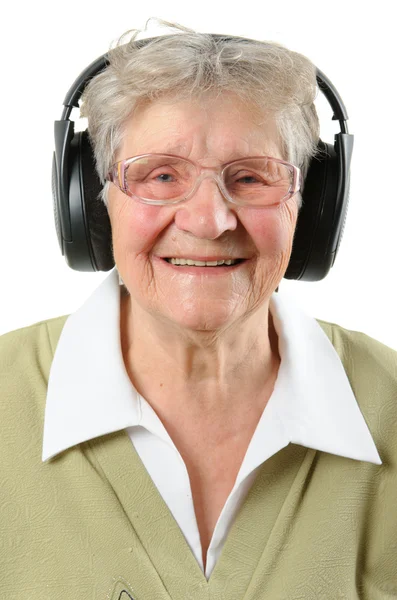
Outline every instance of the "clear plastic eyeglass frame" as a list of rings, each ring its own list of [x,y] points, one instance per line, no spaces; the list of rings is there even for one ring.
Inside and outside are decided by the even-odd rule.
[[[243,206],[250,206],[254,208],[260,208],[278,205],[292,197],[301,190],[302,182],[302,177],[301,170],[296,166],[283,160],[266,156],[251,156],[237,159],[223,165],[219,168],[203,167],[190,160],[176,155],[159,153],[148,153],[128,158],[117,162],[113,164],[106,178],[106,180],[111,182],[128,196],[148,205],[174,205],[188,200],[194,195],[202,181],[206,178],[213,178],[216,182],[223,196],[232,204]],[[223,183],[223,174],[226,168],[234,164],[257,158],[260,159],[268,159],[274,161],[287,167],[293,172],[292,183],[287,193],[277,203],[260,205],[242,202],[237,201],[231,197]],[[154,200],[138,196],[129,190],[126,184],[126,172],[129,165],[136,160],[153,156],[163,156],[167,158],[179,159],[194,166],[197,174],[196,180],[192,190],[185,196],[170,200]]]

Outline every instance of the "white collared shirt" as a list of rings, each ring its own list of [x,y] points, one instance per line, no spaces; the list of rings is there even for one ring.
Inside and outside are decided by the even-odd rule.
[[[42,461],[46,460],[79,443],[126,428],[132,442],[144,465],[179,526],[197,561],[203,570],[201,542],[195,515],[189,478],[185,463],[159,418],[150,405],[134,388],[125,369],[120,342],[120,289],[118,272],[116,267],[81,307],[66,320],[55,353],[50,372],[46,404]],[[278,291],[271,296],[269,307],[278,336],[281,361],[274,389],[251,440],[233,488],[218,519],[207,554],[205,575],[208,580],[219,557],[232,523],[254,480],[261,464],[290,443],[358,460],[382,464],[372,437],[360,410],[340,359],[329,339],[315,319],[306,315],[287,293]]]

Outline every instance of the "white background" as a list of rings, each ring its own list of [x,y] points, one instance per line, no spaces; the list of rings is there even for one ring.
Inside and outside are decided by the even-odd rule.
[[[323,281],[315,283],[283,280],[279,286],[292,294],[308,314],[372,336],[397,350],[396,297],[397,166],[396,160],[396,34],[393,2],[301,1],[210,3],[174,0],[139,2],[120,0],[106,4],[96,0],[8,2],[0,15],[1,80],[1,178],[0,247],[1,267],[0,334],[43,320],[75,311],[108,274],[104,273],[80,273],[69,269],[59,249],[53,218],[51,187],[51,166],[53,147],[53,121],[60,118],[64,95],[76,77],[89,63],[108,50],[111,43],[128,29],[143,29],[148,17],[159,17],[203,32],[226,33],[279,42],[308,56],[333,82],[345,103],[349,116],[349,131],[355,135],[349,210],[342,244],[334,266]],[[331,142],[337,129],[327,104],[318,101],[322,140]],[[151,24],[146,37],[168,32]]]

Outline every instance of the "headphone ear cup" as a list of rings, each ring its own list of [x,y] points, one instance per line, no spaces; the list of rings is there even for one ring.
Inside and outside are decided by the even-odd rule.
[[[78,133],[74,134],[74,126],[73,122],[61,120],[55,122],[55,150],[52,171],[52,185],[54,216],[59,245],[67,263],[71,268],[80,271],[109,271],[114,265],[112,246],[111,226],[106,207],[99,197],[102,187],[96,171],[94,154],[87,132]]]
[[[75,135],[80,135],[80,153],[79,153],[81,164],[80,172],[82,176],[82,202],[85,209],[86,227],[86,234],[89,240],[89,244],[91,248],[96,271],[108,271],[113,268],[115,264],[113,254],[112,243],[111,226],[110,221],[106,207],[99,195],[103,187],[96,170],[94,152],[89,138],[88,131]]]
[[[294,237],[290,261],[284,277],[290,279],[312,281],[319,281],[325,277],[332,265],[335,258],[330,243],[334,236],[334,223],[335,211],[338,195],[339,161],[334,147],[319,140],[317,152],[310,162],[302,195],[302,206],[299,212]]]
[[[62,233],[59,211],[59,205],[60,201],[59,196],[59,186],[57,170],[56,159],[56,154],[54,151],[53,155],[52,170],[52,189],[53,207],[53,211],[56,231],[58,242],[63,256],[64,254],[63,240]]]

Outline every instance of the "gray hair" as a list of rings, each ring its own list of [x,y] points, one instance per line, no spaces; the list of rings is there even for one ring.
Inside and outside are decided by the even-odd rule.
[[[215,40],[210,34],[197,32],[178,24],[156,19],[160,24],[184,32],[164,35],[154,39],[141,48],[137,48],[136,39],[141,30],[128,30],[109,51],[109,66],[90,81],[83,94],[80,115],[88,118],[88,132],[93,145],[98,175],[104,186],[100,196],[107,207],[108,184],[105,180],[126,132],[124,125],[138,107],[148,102],[164,98],[195,100],[205,94],[220,94],[224,91],[234,93],[254,109],[264,113],[274,112],[281,142],[283,158],[301,168],[304,180],[311,158],[315,155],[319,136],[319,120],[313,103],[317,93],[316,68],[308,58],[275,42],[235,40],[221,38]],[[303,204],[300,193],[298,197],[298,209]],[[124,40],[132,33],[129,42]]]

